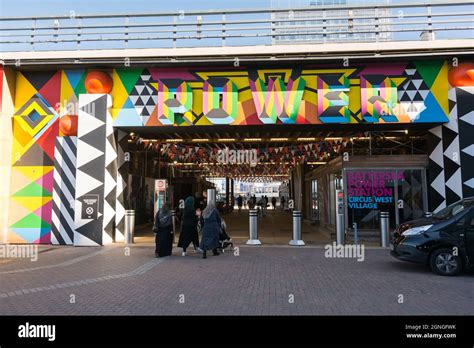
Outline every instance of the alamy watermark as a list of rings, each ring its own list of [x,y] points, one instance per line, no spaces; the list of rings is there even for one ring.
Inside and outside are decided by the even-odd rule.
[[[20,245],[2,244],[0,247],[0,259],[5,258],[29,258],[32,262],[36,262],[38,259],[38,245]]]
[[[331,244],[328,244],[324,246],[325,252],[325,258],[356,258],[358,262],[363,262],[365,259],[365,246],[360,244],[355,244],[337,245],[335,241]]]
[[[231,150],[227,147],[218,151],[217,159],[218,163],[225,164],[248,164],[252,167],[256,166],[258,162],[258,157],[256,149],[237,150]]]

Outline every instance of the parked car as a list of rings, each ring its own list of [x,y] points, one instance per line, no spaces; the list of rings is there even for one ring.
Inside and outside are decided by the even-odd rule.
[[[394,233],[391,255],[401,260],[429,265],[432,271],[438,274],[449,276],[457,275],[463,270],[474,266],[474,197],[469,197],[452,204],[429,217],[411,221],[401,224]]]

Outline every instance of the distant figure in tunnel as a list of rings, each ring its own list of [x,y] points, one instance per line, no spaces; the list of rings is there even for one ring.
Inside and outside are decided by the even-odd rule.
[[[219,245],[219,237],[221,226],[221,219],[218,211],[216,207],[214,202],[209,202],[208,206],[203,210],[202,217],[203,221],[201,246],[200,246],[203,251],[203,259],[207,258],[207,250],[212,250],[215,256],[219,255],[217,248]]]
[[[190,196],[191,197],[187,197],[184,203],[184,212],[183,212],[181,229],[178,243],[178,247],[180,247],[183,249],[182,256],[186,256],[186,250],[190,243],[193,243],[194,249],[197,253],[199,245],[199,239],[197,227],[198,223],[198,219],[196,213],[195,206],[195,202],[194,198]]]
[[[237,201],[238,209],[239,213],[241,211],[243,203],[243,197],[240,195],[239,195],[236,200]]]
[[[274,211],[276,209],[276,205],[277,201],[276,197],[272,197],[272,201],[271,199],[273,208]]]
[[[169,203],[165,203],[160,210],[156,213],[155,220],[153,230],[156,234],[155,241],[156,246],[155,255],[157,257],[161,257],[170,256],[172,252],[172,246],[174,237],[173,232],[173,218],[171,212]]]

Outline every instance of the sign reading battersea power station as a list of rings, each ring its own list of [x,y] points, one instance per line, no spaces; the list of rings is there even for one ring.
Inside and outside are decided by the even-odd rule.
[[[103,70],[9,71],[9,98],[12,102],[11,157],[9,195],[7,210],[1,223],[4,228],[3,240],[12,243],[46,243],[76,245],[100,245],[123,240],[125,195],[127,189],[128,165],[126,158],[128,133],[125,128],[165,126],[240,125],[293,124],[324,124],[401,123],[445,123],[449,121],[451,108],[448,93],[452,87],[448,81],[450,65],[447,61],[415,61],[416,62],[370,63],[351,67],[327,66],[310,66],[295,68],[261,69],[233,68],[130,68]],[[96,200],[94,206],[82,207],[91,196]],[[2,81],[7,72],[1,69]],[[8,96],[2,95],[4,103]]]

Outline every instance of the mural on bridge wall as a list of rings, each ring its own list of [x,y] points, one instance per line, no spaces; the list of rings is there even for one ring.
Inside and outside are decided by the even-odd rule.
[[[241,125],[276,124],[367,123],[380,123],[447,122],[449,117],[448,88],[448,63],[442,61],[386,64],[374,64],[343,68],[317,67],[294,69],[251,69],[241,68],[225,69],[185,68],[163,69],[117,69],[113,71],[114,86],[112,92],[114,98],[112,114],[115,126],[210,125],[220,124]]]
[[[8,240],[13,243],[44,243],[71,244],[78,227],[72,216],[72,210],[63,208],[68,204],[77,204],[76,180],[82,180],[74,162],[83,155],[75,153],[80,148],[94,147],[102,153],[108,171],[101,182],[100,212],[106,221],[97,236],[87,236],[89,245],[97,244],[114,239],[113,218],[115,213],[116,235],[123,237],[123,195],[126,183],[122,177],[126,170],[122,159],[116,155],[123,152],[120,143],[126,143],[126,133],[118,134],[119,148],[114,148],[112,126],[157,126],[176,125],[181,126],[223,124],[240,125],[272,124],[373,123],[397,122],[401,123],[424,122],[447,123],[431,132],[439,139],[430,152],[430,166],[438,165],[431,189],[439,194],[436,203],[444,204],[454,198],[446,194],[446,187],[457,187],[456,194],[462,196],[462,191],[474,188],[472,175],[458,170],[461,162],[454,166],[443,156],[455,147],[460,145],[461,156],[459,161],[472,161],[474,153],[467,137],[460,139],[463,130],[456,128],[455,135],[451,134],[455,122],[448,123],[450,117],[460,117],[464,126],[473,124],[472,86],[451,89],[448,79],[448,62],[439,61],[385,64],[368,64],[355,67],[307,67],[299,69],[194,68],[119,69],[104,71],[109,80],[104,84],[107,88],[98,88],[86,70],[37,71],[17,72],[13,122],[13,152]],[[96,144],[81,130],[78,139],[77,128],[91,126],[77,114],[106,118],[107,141]],[[111,94],[111,104],[100,110],[79,110],[79,96],[89,92]],[[456,108],[456,97],[463,100],[462,108]],[[114,194],[117,198],[117,213],[112,202]],[[72,159],[64,166],[65,154]]]

